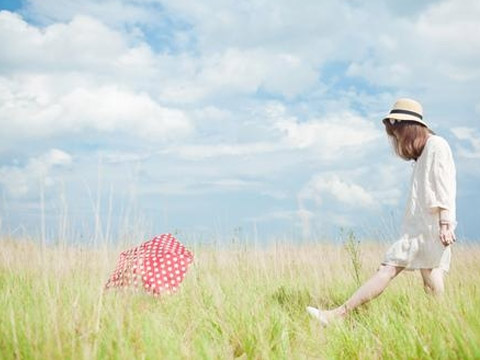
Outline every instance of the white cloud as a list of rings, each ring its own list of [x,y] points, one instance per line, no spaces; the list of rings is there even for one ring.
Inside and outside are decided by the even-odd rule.
[[[17,14],[6,11],[0,11],[0,40],[4,48],[0,55],[0,73],[8,74],[12,78],[16,76],[38,76],[49,77],[56,80],[54,89],[62,90],[88,83],[98,86],[104,86],[108,83],[130,87],[135,90],[149,91],[159,85],[154,79],[162,83],[164,75],[170,73],[176,62],[167,56],[157,55],[147,43],[133,34],[119,31],[108,27],[98,19],[81,15],[76,16],[67,23],[55,23],[42,28],[28,23]]]
[[[179,14],[192,24],[200,51],[221,54],[229,47],[241,54],[252,54],[252,50],[261,48],[265,54],[280,54],[288,48],[288,55],[300,62],[304,68],[319,69],[328,62],[344,62],[351,65],[348,74],[365,78],[367,82],[389,86],[400,86],[404,90],[418,92],[420,88],[431,83],[445,85],[449,80],[473,82],[480,74],[477,66],[480,56],[479,37],[469,35],[479,33],[480,6],[476,0],[457,1],[453,0],[404,4],[400,6],[383,2],[358,3],[331,1],[306,1],[301,6],[289,1],[267,1],[259,3],[209,0],[192,5],[190,1],[176,0],[163,2],[171,13]],[[292,78],[288,66],[285,71],[277,71],[277,78],[287,81]],[[231,60],[226,52],[225,59]]]
[[[10,194],[15,197],[19,197],[24,196],[37,189],[42,184],[47,187],[51,187],[56,183],[57,179],[52,173],[54,169],[69,167],[72,163],[72,158],[70,154],[58,149],[51,149],[46,153],[38,157],[30,158],[24,166],[6,166],[0,167],[0,184],[5,187]]]
[[[302,6],[287,0],[255,2],[249,1],[245,2],[212,0],[193,3],[187,0],[172,0],[163,2],[166,8],[173,13],[178,14],[194,25],[199,44],[203,48],[212,51],[231,46],[242,48],[267,48],[276,52],[290,49],[297,55],[301,53],[308,54],[315,59],[326,59],[336,47],[335,41],[339,34],[346,36],[351,33],[351,26],[359,21],[357,7],[353,7],[346,3],[332,0],[319,2],[314,0],[302,2]],[[348,48],[342,50],[350,53],[353,49],[358,49],[357,44],[352,42]]]
[[[320,174],[312,177],[310,181],[304,185],[297,195],[298,210],[298,214],[303,234],[306,237],[311,236],[313,228],[332,225],[343,227],[344,226],[352,226],[351,215],[351,211],[364,212],[369,212],[376,209],[378,205],[375,201],[374,195],[363,187],[349,179],[344,179],[335,174]]]
[[[305,122],[301,122],[289,120],[283,121],[278,123],[278,128],[285,133],[288,140],[293,146],[300,148],[313,147],[311,146],[320,147],[325,154],[333,154],[343,148],[357,146],[367,143],[379,137],[379,132],[374,127],[372,123],[366,121],[362,118],[348,112],[345,112],[334,115],[329,115],[321,119],[316,119]]]
[[[454,134],[457,139],[465,141],[469,143],[470,147],[471,148],[467,148],[462,146],[459,147],[459,155],[467,158],[480,159],[480,132],[473,128],[467,127],[456,127],[451,129],[452,133]]]
[[[376,202],[381,205],[394,206],[404,203],[404,199],[406,199],[409,181],[411,174],[411,166],[406,162],[402,160],[391,151],[392,155],[391,163],[379,162],[370,167],[362,183],[369,184],[372,189],[370,193],[374,197]]]
[[[326,176],[318,175],[312,178],[300,192],[298,196],[300,201],[308,199],[312,199],[319,205],[325,202],[325,196],[329,196],[341,203],[354,208],[370,208],[375,207],[376,204],[373,196],[361,186],[350,181],[342,179],[335,175]]]
[[[50,91],[50,78],[40,76],[10,81],[0,77],[0,125],[4,128],[1,137],[40,137],[55,134],[73,134],[83,131],[95,131],[103,133],[122,132],[134,135],[151,140],[164,140],[186,135],[193,130],[192,125],[187,117],[182,111],[161,106],[157,103],[146,93],[137,93],[115,86],[105,86],[97,88],[89,87],[81,87],[73,88],[63,94],[58,93],[58,89]]]
[[[386,16],[378,24],[383,25],[382,34],[379,41],[370,43],[371,53],[360,60],[353,62],[349,69],[348,75],[361,76],[373,83],[390,86],[397,86],[417,92],[419,87],[429,85],[434,88],[429,91],[445,91],[444,85],[450,81],[476,83],[480,75],[477,64],[480,60],[480,37],[471,35],[480,33],[480,4],[475,0],[458,1],[454,0],[438,1],[416,16],[410,18]],[[374,27],[366,26],[366,33],[371,32]]]
[[[40,137],[55,134],[75,134],[81,131],[94,131],[102,133],[122,132],[153,140],[171,139],[188,135],[193,129],[191,121],[183,111],[161,105],[149,92],[142,80],[154,73],[157,59],[147,45],[143,43],[131,47],[127,36],[106,26],[98,20],[84,16],[76,16],[68,23],[58,23],[42,28],[28,24],[19,15],[6,11],[0,11],[0,40],[4,49],[0,54],[0,64],[4,75],[0,77],[0,125],[4,130],[0,136],[13,142],[16,137]]]
[[[77,16],[68,23],[56,23],[44,28],[36,27],[27,23],[17,14],[6,11],[0,11],[0,40],[4,49],[0,54],[0,62],[5,69],[34,70],[54,70],[54,71],[95,69],[98,71],[111,69],[113,59],[128,52],[128,44],[121,34],[108,28],[98,20],[84,16]]]
[[[358,149],[364,147],[369,143],[379,138],[381,134],[372,122],[349,111],[340,111],[334,114],[327,114],[320,119],[316,118],[301,122],[297,117],[287,115],[285,106],[278,104],[271,104],[267,109],[267,113],[273,122],[275,128],[281,132],[284,136],[286,141],[291,147],[301,149],[312,148],[319,157],[325,159],[339,159],[343,154],[341,152],[347,149]]]
[[[246,143],[244,144],[227,144],[205,145],[186,145],[173,147],[159,152],[162,154],[171,154],[184,159],[193,160],[203,160],[217,157],[240,156],[248,156],[263,153],[269,153],[280,149],[279,145],[272,143]]]
[[[249,93],[255,92],[262,86],[268,91],[281,94],[290,97],[298,94],[316,84],[317,72],[307,64],[303,63],[302,59],[294,54],[284,53],[276,53],[258,49],[250,50],[228,49],[217,58],[214,56],[206,59],[207,64],[199,75],[199,83],[207,85],[213,92],[224,91],[237,91]]]
[[[475,0],[464,0],[460,2],[455,0],[448,0],[437,4],[421,15],[416,25],[416,30],[426,45],[431,47],[432,55],[437,55],[440,62],[448,62],[453,65],[456,64],[464,69],[474,71],[471,75],[475,74],[480,76],[480,72],[473,70],[478,69],[478,60],[480,57],[480,39],[476,36],[465,36],[468,34],[476,34],[480,33],[480,3]],[[461,75],[453,73],[453,76]],[[467,76],[472,80],[472,76]]]
[[[157,1],[128,2],[119,0],[98,3],[91,1],[82,2],[64,1],[60,8],[55,1],[30,1],[26,12],[48,15],[53,20],[72,21],[72,33],[84,34],[84,31],[73,32],[73,23],[92,22],[93,34],[97,32],[98,23],[107,23],[121,13],[120,20],[128,24],[130,16],[140,23],[148,23],[152,14],[158,19],[179,18],[191,25],[188,30],[169,28],[172,33],[190,31],[196,39],[195,59],[188,55],[172,56],[173,63],[182,68],[182,72],[175,72],[178,83],[170,82],[166,94],[183,94],[187,98],[200,99],[209,89],[224,92],[226,87],[245,92],[255,91],[260,86],[287,96],[292,96],[306,90],[318,79],[316,75],[323,64],[334,61],[353,62],[349,74],[365,77],[368,81],[390,86],[397,85],[412,89],[429,81],[437,82],[438,75],[457,80],[463,79],[472,80],[479,75],[477,65],[479,57],[478,37],[466,35],[479,33],[479,4],[474,0],[438,2],[421,7],[415,4],[407,4],[401,9],[405,14],[410,6],[415,10],[408,16],[400,16],[398,9],[391,11],[381,2],[354,4],[335,1],[309,1],[300,7],[289,1],[270,1],[258,3],[227,1],[206,1],[196,4],[180,0],[162,2],[160,8],[164,9],[161,15],[152,10]],[[95,46],[99,41],[93,37],[91,41],[97,49],[112,49],[109,43],[102,47]],[[117,36],[114,32],[99,40]],[[98,19],[96,24],[88,17]],[[186,75],[185,66],[191,70]],[[186,77],[177,77],[183,73]]]
[[[283,51],[275,52],[262,49],[249,49],[227,48],[217,52],[205,54],[195,59],[188,57],[180,56],[169,59],[162,59],[167,63],[171,61],[175,63],[174,77],[169,77],[160,92],[160,97],[169,101],[182,103],[195,102],[208,98],[250,94],[255,93],[261,89],[276,94],[280,94],[288,98],[292,98],[305,92],[316,84],[318,76],[318,70],[295,54]]]
[[[4,68],[19,71],[48,71],[53,75],[61,71],[86,72],[96,80],[126,82],[132,87],[140,87],[158,95],[161,100],[176,103],[186,103],[200,101],[210,96],[244,94],[254,93],[261,89],[291,97],[295,96],[312,87],[317,81],[318,73],[315,64],[304,60],[302,56],[282,50],[271,51],[262,48],[246,49],[228,47],[215,52],[203,53],[199,55],[181,54],[154,54],[149,45],[136,39],[134,35],[117,31],[108,27],[100,20],[84,15],[76,15],[67,23],[56,23],[43,28],[28,24],[19,15],[3,10],[0,14],[0,38],[3,48],[0,58],[0,63]],[[151,82],[154,77],[158,82]]]
[[[134,25],[139,23],[154,24],[162,14],[159,7],[154,5],[159,2],[152,0],[143,0],[139,1],[121,0],[115,1],[111,0],[107,1],[83,0],[82,1],[70,0],[26,0],[26,7],[24,11],[37,20],[46,23],[58,21],[68,21],[73,17],[78,14],[88,15],[92,17],[98,18],[111,25],[122,26],[126,24],[130,25]]]

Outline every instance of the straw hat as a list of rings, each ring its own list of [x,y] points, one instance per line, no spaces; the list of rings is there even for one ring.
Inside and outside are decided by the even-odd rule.
[[[423,120],[423,110],[422,105],[418,102],[414,100],[406,98],[402,98],[397,100],[394,104],[390,113],[383,118],[383,122],[388,118],[392,124],[396,121],[414,121],[419,123],[423,125],[428,128],[428,126]]]

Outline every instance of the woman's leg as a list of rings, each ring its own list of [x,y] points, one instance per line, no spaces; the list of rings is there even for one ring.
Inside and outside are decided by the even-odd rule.
[[[434,268],[432,269],[421,269],[421,274],[423,279],[425,291],[428,293],[435,295],[442,295],[444,292],[444,271],[439,268]]]
[[[389,265],[381,265],[378,271],[366,282],[341,306],[335,309],[328,311],[318,311],[317,315],[316,315],[310,311],[308,311],[319,318],[322,318],[324,323],[328,323],[328,321],[337,318],[341,318],[346,316],[348,312],[373,299],[380,295],[388,285],[392,279],[398,275],[405,268],[401,267],[397,267]]]

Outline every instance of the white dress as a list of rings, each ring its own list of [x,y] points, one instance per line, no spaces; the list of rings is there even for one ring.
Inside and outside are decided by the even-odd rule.
[[[439,136],[430,135],[420,157],[416,161],[412,176],[410,193],[403,222],[401,237],[387,251],[382,264],[403,267],[409,270],[439,268],[449,271],[451,252],[450,246],[444,247],[439,238],[439,208],[449,209],[450,219],[454,228],[456,224],[456,172],[451,150],[447,142]]]

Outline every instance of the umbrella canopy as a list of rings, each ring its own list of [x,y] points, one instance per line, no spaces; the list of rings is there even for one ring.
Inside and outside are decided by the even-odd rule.
[[[120,255],[116,268],[105,285],[105,288],[142,288],[149,293],[155,296],[165,292],[169,293],[176,292],[180,284],[183,280],[189,266],[193,261],[193,254],[188,250],[174,237],[170,234],[162,234],[144,243],[137,247],[123,251]]]

